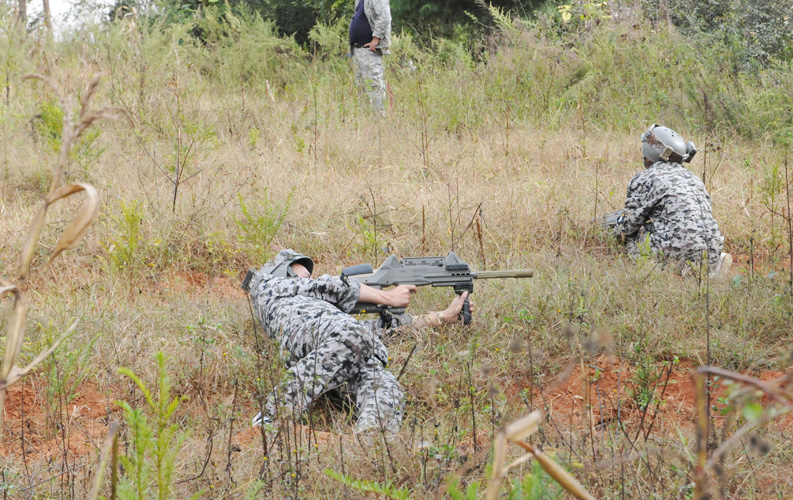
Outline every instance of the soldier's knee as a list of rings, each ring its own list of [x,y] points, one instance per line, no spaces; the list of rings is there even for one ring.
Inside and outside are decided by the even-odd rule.
[[[371,358],[374,352],[373,345],[373,334],[357,322],[345,329],[343,341],[350,351],[357,356],[361,356],[359,360],[367,360]]]

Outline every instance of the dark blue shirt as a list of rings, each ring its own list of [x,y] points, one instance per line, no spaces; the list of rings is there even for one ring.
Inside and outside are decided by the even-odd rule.
[[[352,20],[349,29],[350,44],[355,45],[362,46],[371,42],[373,37],[373,34],[364,10],[364,4],[365,0],[361,0],[356,9]]]

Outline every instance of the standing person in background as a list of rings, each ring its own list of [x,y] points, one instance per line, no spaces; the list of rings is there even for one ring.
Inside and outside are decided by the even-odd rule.
[[[368,86],[368,94],[371,106],[379,113],[384,114],[384,104],[386,92],[384,77],[383,55],[389,53],[391,26],[391,17],[389,0],[356,0],[354,15],[349,28],[349,35],[356,81],[359,86]]]

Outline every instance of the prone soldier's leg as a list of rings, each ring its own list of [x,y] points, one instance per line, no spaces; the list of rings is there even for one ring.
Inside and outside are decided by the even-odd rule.
[[[267,402],[267,411],[272,415],[277,415],[279,405],[287,413],[302,414],[312,402],[324,392],[333,389],[357,376],[368,359],[373,357],[374,348],[371,333],[351,317],[336,321],[324,329],[313,339],[305,339],[281,345],[289,350],[295,361],[289,368],[289,380],[272,392]]]
[[[349,384],[350,390],[355,396],[358,417],[356,428],[357,433],[381,429],[390,434],[397,434],[401,425],[404,409],[404,393],[399,383],[391,372],[387,370],[377,358],[370,358],[363,369],[359,372],[358,376],[352,379]]]

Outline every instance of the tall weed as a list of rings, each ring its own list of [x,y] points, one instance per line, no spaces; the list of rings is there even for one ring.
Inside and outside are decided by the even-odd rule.
[[[119,498],[141,500],[155,498],[162,500],[172,498],[174,491],[174,474],[177,464],[178,454],[187,434],[180,430],[179,424],[173,421],[173,416],[184,396],[171,397],[172,387],[167,369],[167,356],[159,351],[155,356],[158,368],[156,392],[152,392],[140,378],[129,368],[119,368],[118,372],[131,380],[141,392],[147,405],[142,408],[135,408],[127,401],[115,402],[122,408],[129,435],[129,444],[124,455],[119,457],[119,461],[125,472],[119,480],[118,491]],[[198,498],[203,492],[198,492],[191,498]]]
[[[119,213],[109,215],[113,226],[109,229],[112,235],[104,246],[112,268],[116,270],[135,269],[142,261],[142,256],[139,251],[142,239],[141,226],[144,219],[143,203],[138,200],[126,201],[122,198],[118,203]]]
[[[240,232],[239,240],[256,261],[263,262],[267,260],[271,253],[270,246],[277,234],[288,212],[295,190],[292,190],[283,202],[274,202],[268,195],[266,187],[256,207],[250,207],[239,193],[238,200],[242,214],[241,218],[233,218]]]

